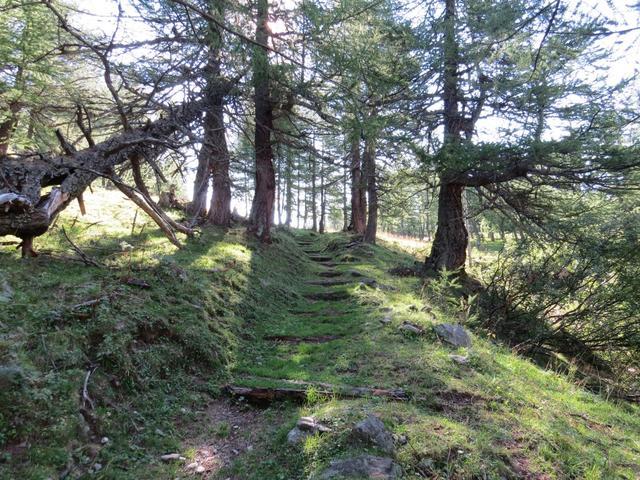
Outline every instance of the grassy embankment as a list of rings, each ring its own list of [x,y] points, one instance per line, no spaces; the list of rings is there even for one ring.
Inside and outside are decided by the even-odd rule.
[[[409,255],[384,246],[347,248],[349,239],[342,235],[278,234],[272,247],[261,247],[246,239],[241,230],[208,230],[179,251],[168,244],[152,224],[130,226],[134,213],[129,205],[109,204],[114,194],[100,193],[88,201],[90,216],[76,220],[71,210],[58,221],[58,228],[38,241],[39,250],[53,253],[23,262],[6,246],[0,253],[0,273],[13,292],[12,301],[0,303],[0,478],[42,479],[68,473],[68,478],[155,479],[189,477],[184,465],[199,457],[200,446],[219,446],[209,451],[231,460],[230,465],[209,460],[204,477],[265,480],[306,478],[321,470],[330,460],[364,450],[349,440],[349,428],[368,413],[377,413],[394,433],[407,436],[408,444],[398,446],[397,459],[408,478],[638,478],[640,474],[640,409],[611,402],[579,388],[570,378],[546,371],[483,338],[475,337],[471,349],[454,350],[441,343],[428,327],[434,323],[459,319],[459,311],[432,286],[425,289],[417,278],[390,277],[388,268],[414,261]],[[275,404],[259,411],[243,403],[221,401],[220,386],[228,382],[249,386],[291,386],[291,381],[403,389],[412,396],[408,403],[371,398],[343,400],[309,389],[305,405]],[[331,433],[309,438],[301,448],[286,445],[286,434],[300,415],[313,415],[332,427]],[[100,269],[61,257],[73,256],[60,230],[60,226],[85,252],[105,266]],[[347,284],[334,286],[312,285],[327,270],[343,271]],[[312,261],[304,250],[321,252],[338,264],[331,268]],[[310,301],[305,296],[330,291],[341,292],[339,301]],[[397,329],[405,320],[424,327],[427,334],[417,335]],[[362,286],[353,269],[391,289]],[[179,451],[187,461],[164,464],[159,455]],[[448,358],[451,352],[469,356],[469,363],[461,366]],[[251,445],[230,454],[224,445]],[[228,408],[228,415],[211,415],[211,408]],[[88,399],[81,396],[85,380]],[[390,315],[390,324],[379,321]]]

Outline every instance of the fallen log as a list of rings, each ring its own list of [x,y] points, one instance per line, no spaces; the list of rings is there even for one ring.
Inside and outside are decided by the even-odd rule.
[[[322,383],[297,382],[291,387],[246,387],[231,385],[223,386],[223,392],[232,397],[242,397],[255,404],[267,404],[279,401],[290,401],[301,404],[307,400],[309,390],[313,388],[314,394],[345,399],[373,397],[380,397],[395,401],[407,401],[411,398],[403,389],[389,389],[361,387],[340,386]]]
[[[203,108],[196,102],[173,109],[169,116],[147,124],[143,127],[129,130],[88,148],[76,152],[69,150],[63,155],[17,155],[0,157],[0,236],[13,235],[22,239],[22,256],[36,256],[32,246],[33,238],[46,233],[58,214],[76,199],[80,199],[83,192],[96,178],[103,176],[108,178],[113,175],[114,167],[136,159],[154,159],[173,144],[176,135],[181,135],[186,126],[200,117]],[[167,229],[189,233],[189,229],[172,221],[168,221],[165,215],[157,214],[153,218],[167,234]],[[42,188],[55,187],[46,194],[42,194]],[[157,210],[156,205],[150,205],[148,209]],[[147,204],[153,203],[150,199],[144,199]]]

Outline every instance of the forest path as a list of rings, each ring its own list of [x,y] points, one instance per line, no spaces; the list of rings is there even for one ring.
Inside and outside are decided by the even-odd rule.
[[[354,257],[348,255],[344,248],[331,250],[310,235],[296,239],[306,258],[306,272],[300,277],[291,279],[295,294],[288,301],[289,307],[283,315],[258,324],[254,333],[255,337],[248,347],[251,353],[243,355],[246,361],[241,361],[234,371],[234,378],[238,384],[249,387],[280,387],[295,388],[296,383],[306,389],[311,384],[320,384],[368,386],[354,375],[355,369],[350,364],[350,354],[358,344],[371,308],[359,301],[358,290],[366,288],[364,275],[355,268]]]
[[[420,278],[391,276],[389,270],[400,265],[410,265],[415,258],[384,246],[370,246],[338,234],[319,235],[295,231],[279,252],[265,248],[250,280],[261,301],[276,306],[262,311],[246,310],[242,340],[229,379],[237,389],[232,399],[223,396],[210,418],[228,418],[228,436],[219,442],[232,450],[221,469],[208,471],[204,478],[219,480],[304,480],[322,478],[332,461],[378,457],[401,465],[404,480],[428,478],[497,478],[545,480],[555,477],[559,454],[564,465],[595,455],[601,441],[609,442],[608,448],[620,455],[619,465],[636,465],[637,447],[632,440],[631,416],[616,420],[620,410],[585,393],[580,395],[574,386],[473,335],[473,346],[456,348],[439,340],[433,328],[438,324],[457,322],[456,309],[434,287],[428,292]],[[373,415],[379,417],[394,440],[393,452],[354,440],[354,426]],[[311,417],[331,431],[295,440],[288,436],[302,417]],[[549,458],[549,426],[571,439]],[[615,438],[602,435],[582,423],[595,421],[616,429]],[[263,402],[256,402],[245,392],[259,392]],[[527,442],[531,430],[542,447]],[[615,475],[605,478],[636,478],[631,475]],[[391,479],[397,476],[373,477]]]

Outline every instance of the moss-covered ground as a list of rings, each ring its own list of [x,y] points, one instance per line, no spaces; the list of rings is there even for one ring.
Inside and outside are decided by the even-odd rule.
[[[108,192],[98,192],[87,200],[90,215],[81,218],[70,208],[50,233],[37,241],[41,257],[22,261],[10,245],[0,249],[0,295],[8,284],[10,300],[0,302],[0,479],[84,478],[137,479],[207,478],[248,480],[307,479],[322,470],[331,460],[365,450],[349,439],[351,425],[371,412],[380,416],[391,431],[408,441],[397,446],[397,458],[406,478],[494,479],[640,479],[640,409],[583,390],[573,378],[540,368],[486,338],[474,336],[471,348],[452,349],[431,333],[433,323],[470,321],[471,312],[442,279],[425,284],[418,278],[389,275],[390,267],[413,264],[414,258],[386,243],[376,246],[353,245],[347,235],[278,231],[271,246],[261,246],[246,237],[242,229],[206,229],[179,251],[169,244],[151,223]],[[405,402],[374,398],[345,399],[319,392],[331,387],[307,387],[306,402],[255,407],[240,399],[226,399],[223,385],[290,387],[296,382],[403,389],[411,398]],[[312,415],[333,428],[330,433],[308,438],[302,446],[288,446],[285,435],[301,415]],[[103,267],[87,266],[76,258],[62,232],[63,227],[68,237]],[[404,321],[423,327],[425,334],[418,335],[399,329]],[[176,452],[186,459],[164,463],[159,456]],[[450,353],[469,357],[464,365],[451,360]],[[185,467],[195,462],[206,467],[201,474]],[[334,290],[337,300],[312,299]],[[334,286],[317,284],[332,279],[345,280]],[[311,260],[314,255],[331,257],[326,263]]]

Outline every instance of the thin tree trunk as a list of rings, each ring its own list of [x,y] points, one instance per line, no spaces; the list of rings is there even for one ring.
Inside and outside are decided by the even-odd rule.
[[[312,219],[312,230],[316,232],[318,228],[317,215],[317,202],[316,197],[317,193],[316,188],[316,159],[315,155],[311,154],[311,197]]]
[[[368,209],[367,224],[363,241],[372,244],[376,243],[378,213],[378,196],[376,182],[375,147],[375,140],[368,137],[365,141],[365,147],[363,159],[366,180],[368,199]]]
[[[325,194],[326,196],[325,188],[324,169],[323,164],[321,158],[320,179],[321,182],[320,187],[320,209],[319,232],[324,234],[325,230],[325,213],[326,201]]]
[[[260,238],[262,242],[267,243],[271,242],[271,226],[273,222],[273,211],[275,196],[275,175],[271,142],[271,133],[273,126],[273,115],[270,94],[270,72],[267,46],[269,33],[268,20],[268,0],[257,0],[257,19],[256,40],[261,46],[254,47],[254,76],[253,80],[255,93],[255,142],[256,172],[255,189],[248,231]]]
[[[347,197],[347,186],[348,166],[346,158],[343,167],[343,183],[342,187],[343,187],[342,191],[343,195],[343,226],[342,230],[345,232],[348,230],[349,226],[348,208]]]
[[[366,198],[363,186],[363,182],[361,166],[360,149],[360,135],[355,131],[352,139],[350,156],[351,158],[351,221],[349,230],[359,235],[364,235],[366,227]]]
[[[299,163],[298,165],[297,172],[297,188],[296,192],[297,210],[296,214],[297,216],[297,228],[301,228],[302,208],[300,192],[301,194],[301,175]]]
[[[472,224],[471,219],[468,218],[468,213],[469,209],[468,204],[468,192],[464,190],[462,199],[463,203],[463,213],[465,221],[465,226],[468,232],[472,232]],[[473,267],[473,249],[471,241],[467,241],[467,258],[469,267]]]
[[[286,189],[285,222],[287,228],[291,228],[292,216],[292,205],[293,201],[292,194],[292,187],[293,181],[292,177],[293,173],[292,172],[293,168],[290,149],[286,147],[286,166],[285,173]]]

